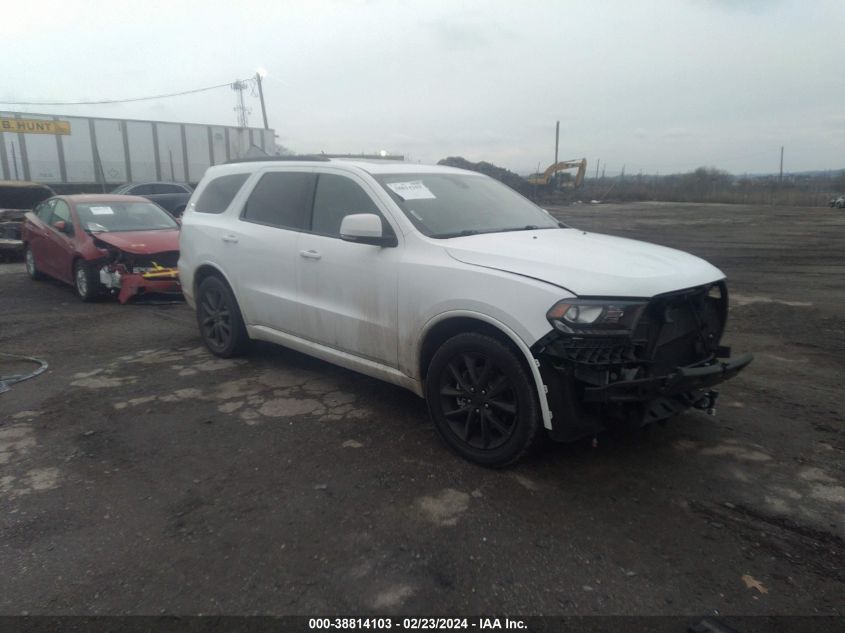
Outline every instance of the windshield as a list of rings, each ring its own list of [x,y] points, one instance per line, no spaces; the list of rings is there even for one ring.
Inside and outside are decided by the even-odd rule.
[[[445,238],[484,233],[523,230],[560,228],[564,226],[544,211],[502,183],[481,175],[436,173],[375,175],[375,177],[419,230],[429,237]]]
[[[179,226],[171,216],[155,204],[147,202],[102,202],[98,203],[77,203],[76,208],[80,221],[85,230],[91,232],[117,232],[174,229]]]

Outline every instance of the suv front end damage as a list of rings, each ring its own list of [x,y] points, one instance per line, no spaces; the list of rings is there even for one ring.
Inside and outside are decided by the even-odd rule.
[[[548,390],[549,405],[553,413],[552,438],[567,441],[602,431],[609,421],[631,426],[639,426],[666,419],[692,407],[714,413],[717,393],[712,387],[735,376],[753,360],[751,353],[730,358],[730,349],[720,345],[727,317],[728,295],[726,285],[719,282],[664,294],[648,299],[581,298],[564,300],[552,307],[547,316],[554,329],[531,348],[541,363],[541,374]]]
[[[107,254],[96,263],[99,267],[99,280],[104,287],[117,296],[120,303],[125,303],[134,297],[148,294],[181,295],[182,291],[176,266],[178,259],[178,251],[171,251],[148,254],[133,254],[117,248],[101,240],[95,240],[95,245]]]

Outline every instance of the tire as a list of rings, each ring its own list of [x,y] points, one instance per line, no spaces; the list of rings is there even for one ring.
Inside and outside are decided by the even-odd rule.
[[[26,245],[24,255],[24,257],[27,273],[31,279],[36,281],[44,279],[45,275],[38,270],[33,253],[29,245]]]
[[[427,372],[425,391],[430,415],[438,432],[449,447],[465,459],[486,467],[500,468],[513,464],[531,451],[542,437],[539,407],[534,380],[511,349],[494,338],[479,333],[462,333],[448,340],[434,354]]]
[[[229,286],[217,276],[212,276],[203,280],[198,289],[196,303],[196,314],[199,331],[205,345],[216,356],[226,358],[241,355],[247,351],[249,340],[239,306]]]
[[[80,259],[75,262],[73,271],[74,285],[78,296],[84,302],[91,302],[96,300],[100,295],[103,288],[96,271],[89,265],[85,261]]]

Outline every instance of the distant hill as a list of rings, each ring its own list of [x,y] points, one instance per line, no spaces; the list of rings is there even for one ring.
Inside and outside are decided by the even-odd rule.
[[[442,165],[474,171],[487,175],[509,186],[517,191],[524,192],[528,187],[528,183],[524,178],[509,170],[484,161],[476,163],[467,160],[462,157],[448,157],[438,161],[438,165]]]

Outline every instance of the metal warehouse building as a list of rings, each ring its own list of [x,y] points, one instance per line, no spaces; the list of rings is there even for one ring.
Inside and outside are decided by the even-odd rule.
[[[11,112],[0,112],[0,176],[6,180],[31,180],[53,185],[115,185],[123,183],[155,180],[197,182],[209,166],[248,156],[275,153],[275,135],[273,130],[170,122],[51,115]]]

